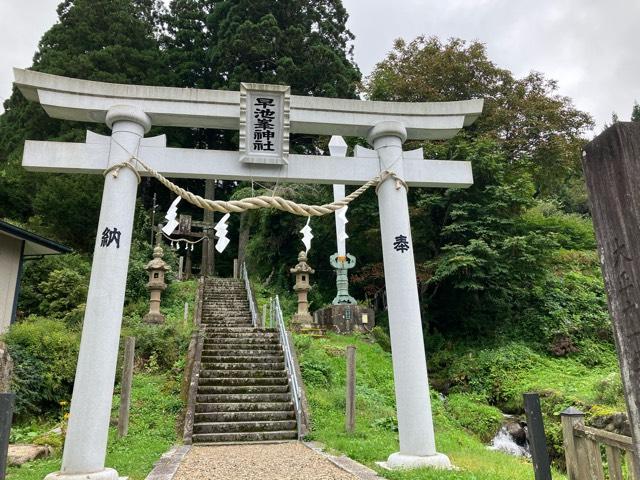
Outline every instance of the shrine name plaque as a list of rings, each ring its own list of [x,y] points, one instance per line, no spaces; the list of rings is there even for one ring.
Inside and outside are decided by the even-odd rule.
[[[286,86],[250,83],[242,83],[240,91],[240,161],[244,163],[283,165],[288,163],[289,143],[290,87]]]

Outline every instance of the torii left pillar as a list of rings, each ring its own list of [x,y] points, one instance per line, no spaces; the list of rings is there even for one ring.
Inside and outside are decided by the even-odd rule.
[[[114,469],[105,468],[105,461],[121,325],[138,181],[137,175],[130,168],[120,168],[116,177],[109,172],[105,177],[100,216],[99,220],[79,354],[61,470],[47,476],[45,480],[116,480],[120,477]],[[112,130],[109,166],[130,160],[131,153],[136,153],[144,135],[151,128],[151,120],[145,113],[137,108],[126,106],[114,106],[106,114],[106,123]]]

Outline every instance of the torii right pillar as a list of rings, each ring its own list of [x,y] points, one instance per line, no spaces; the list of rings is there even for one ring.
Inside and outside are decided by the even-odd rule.
[[[378,197],[389,320],[395,388],[400,451],[389,456],[386,464],[388,468],[414,468],[424,466],[440,468],[452,468],[447,456],[436,451],[424,345],[406,188],[389,176],[378,188]],[[404,177],[402,145],[408,136],[405,127],[399,122],[380,122],[369,131],[368,140],[378,154],[380,162],[380,171],[392,170],[400,180]]]

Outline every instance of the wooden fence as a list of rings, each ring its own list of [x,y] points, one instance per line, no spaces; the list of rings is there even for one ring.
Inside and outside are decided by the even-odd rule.
[[[568,476],[570,480],[619,480],[640,480],[636,474],[637,470],[633,453],[634,446],[631,437],[626,436],[590,427],[584,425],[584,414],[571,406],[561,414],[564,445]],[[605,462],[609,476],[605,476]],[[605,454],[603,458],[602,446]]]

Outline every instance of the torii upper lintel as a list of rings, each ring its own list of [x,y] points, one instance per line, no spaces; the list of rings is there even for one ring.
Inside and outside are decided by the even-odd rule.
[[[214,128],[238,130],[240,123],[240,93],[236,91],[213,90],[117,84],[76,79],[14,68],[15,84],[29,100],[39,102],[51,117],[63,119],[104,124],[107,111],[115,105],[128,105],[138,107],[149,116],[153,125],[201,128]],[[366,137],[371,128],[382,121],[397,121],[403,124],[409,140],[444,139],[453,137],[460,129],[473,123],[482,113],[483,99],[452,102],[427,102],[421,103],[368,101],[291,95],[291,133]]]

